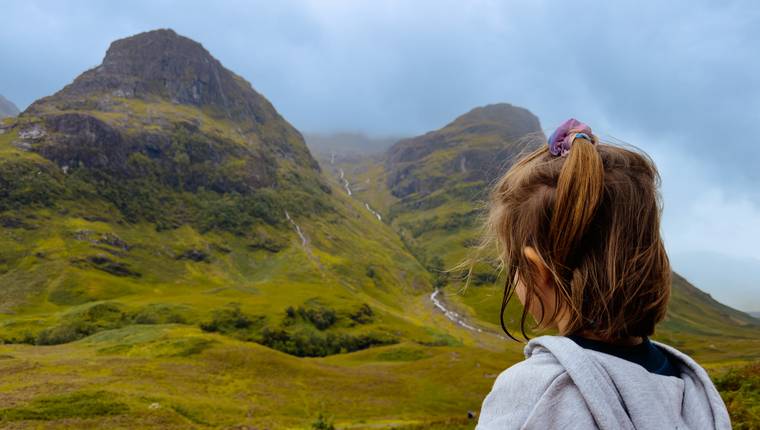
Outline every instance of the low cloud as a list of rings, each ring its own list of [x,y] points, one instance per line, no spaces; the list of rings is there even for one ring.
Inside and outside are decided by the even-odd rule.
[[[664,229],[670,251],[676,253],[708,249],[730,256],[758,255],[751,245],[760,242],[758,229],[760,193],[754,185],[760,178],[760,156],[755,132],[760,116],[760,57],[755,54],[760,42],[760,4],[750,1],[710,2],[706,0],[662,2],[534,1],[321,1],[226,1],[209,8],[206,1],[141,1],[125,2],[70,1],[53,2],[31,1],[4,3],[0,42],[0,92],[22,107],[61,88],[82,71],[99,63],[110,41],[143,31],[168,27],[201,42],[228,67],[246,78],[301,130],[308,132],[359,130],[378,135],[411,135],[438,128],[474,106],[503,101],[527,107],[539,116],[548,131],[570,115],[592,124],[598,131],[615,135],[652,153],[663,173],[666,210]]]

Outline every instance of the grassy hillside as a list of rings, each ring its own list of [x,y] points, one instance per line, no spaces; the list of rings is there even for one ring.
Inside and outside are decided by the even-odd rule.
[[[405,343],[319,359],[301,359],[253,344],[177,325],[150,325],[129,327],[100,333],[78,342],[51,347],[2,346],[0,383],[4,388],[0,422],[4,428],[22,428],[34,426],[45,420],[47,428],[237,428],[243,425],[259,428],[307,428],[321,413],[330,418],[340,428],[374,428],[427,423],[433,428],[441,428],[431,423],[451,421],[459,428],[468,428],[467,410],[478,410],[482,398],[506,360],[518,360],[518,353],[505,354],[453,346],[427,347],[414,343]]]
[[[242,424],[275,428],[308,426],[321,411],[339,422],[360,427],[452,421],[454,427],[468,426],[467,410],[475,410],[503,363],[505,347],[517,358],[519,346],[504,347],[495,336],[476,336],[446,320],[428,300],[434,277],[412,256],[393,230],[343,191],[343,184],[333,177],[325,177],[295,130],[246,82],[223,67],[198,44],[168,31],[157,31],[113,43],[102,65],[85,73],[57,94],[36,102],[18,118],[4,120],[0,128],[0,332],[4,373],[0,419],[2,427],[99,428],[229,427]],[[450,373],[475,380],[465,387],[450,385]],[[144,46],[162,47],[147,53]]]
[[[200,321],[210,310],[235,301],[244,301],[245,311],[273,318],[281,316],[288,306],[298,306],[316,296],[338,309],[363,300],[378,310],[399,313],[406,297],[414,297],[429,290],[429,276],[406,251],[390,229],[366,214],[355,202],[341,196],[334,199],[333,213],[318,218],[294,212],[292,218],[307,240],[305,245],[283,212],[275,215],[282,219],[273,225],[257,223],[242,235],[220,230],[203,231],[186,224],[174,229],[157,229],[153,222],[126,223],[115,206],[103,201],[64,200],[50,207],[16,209],[3,211],[2,260],[2,307],[6,322],[3,337],[7,340],[21,340],[39,335],[40,329],[65,317],[63,313],[89,306],[94,302],[117,301],[127,314],[137,314],[147,307],[170,303],[187,322]],[[54,169],[46,159],[12,147],[14,133],[0,135],[0,148],[6,160],[29,159],[42,168]],[[368,230],[367,223],[377,224]]]
[[[476,410],[497,373],[520,356],[520,345],[505,345],[493,336],[476,337],[446,320],[428,301],[432,277],[406,249],[391,228],[379,221],[356,200],[346,196],[337,180],[329,180],[337,212],[331,217],[292,216],[307,241],[305,246],[292,223],[280,228],[258,224],[248,236],[222,231],[201,232],[189,225],[160,231],[151,222],[126,223],[116,208],[104,202],[61,201],[49,208],[5,210],[1,240],[3,313],[0,328],[5,344],[1,349],[4,379],[3,426],[25,428],[44,421],[49,428],[113,427],[132,428],[223,428],[241,424],[274,428],[305,428],[322,411],[341,426],[363,427],[452,421],[459,429],[468,427],[467,410]],[[312,346],[328,334],[375,337],[393,344],[324,358],[301,358],[260,345],[263,328],[282,328],[292,333],[303,331],[317,336]],[[288,323],[288,308],[324,308],[335,311],[337,322],[321,331],[297,315],[294,323]],[[27,158],[43,164],[47,161],[12,146],[13,134],[0,135],[0,146],[7,158]],[[366,304],[373,310],[370,323],[356,323],[351,317]],[[232,304],[236,304],[250,326],[236,328]],[[450,384],[452,374],[469,382],[465,387]],[[215,331],[203,331],[214,323],[221,328]]]

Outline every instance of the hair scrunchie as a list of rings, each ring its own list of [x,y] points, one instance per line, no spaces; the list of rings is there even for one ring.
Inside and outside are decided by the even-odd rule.
[[[593,134],[591,128],[587,125],[573,118],[570,118],[564,122],[553,132],[548,141],[549,149],[551,154],[557,156],[566,156],[569,152],[575,139],[579,137],[589,140],[592,144],[596,144],[596,138]]]

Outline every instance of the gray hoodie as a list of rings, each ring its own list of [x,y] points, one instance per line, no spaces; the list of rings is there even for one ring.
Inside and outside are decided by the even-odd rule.
[[[560,336],[541,336],[530,341],[525,348],[526,359],[503,371],[496,380],[491,391],[484,400],[476,430],[533,429],[590,429],[599,428],[604,430],[731,429],[731,424],[725,405],[704,369],[688,356],[669,346],[654,342],[670,354],[681,373],[680,377],[665,376],[651,373],[639,365],[614,356],[580,347],[571,339]]]

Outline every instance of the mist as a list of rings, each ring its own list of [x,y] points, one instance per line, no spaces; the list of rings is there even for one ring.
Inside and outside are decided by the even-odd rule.
[[[749,1],[600,2],[402,1],[368,2],[316,1],[224,1],[212,7],[201,1],[65,2],[18,1],[3,5],[4,24],[0,30],[0,92],[23,109],[33,101],[61,89],[83,71],[100,63],[110,41],[151,29],[167,27],[200,42],[227,67],[250,81],[290,121],[304,133],[361,132],[377,136],[410,136],[438,128],[476,106],[505,101],[528,108],[540,118],[547,133],[569,116],[588,122],[600,136],[619,139],[648,151],[662,171],[664,212],[663,233],[676,270],[726,304],[745,310],[760,310],[760,194],[754,185],[760,178],[760,158],[755,131],[760,115],[760,58],[755,52],[760,44],[760,4]],[[720,276],[727,269],[745,276]]]

